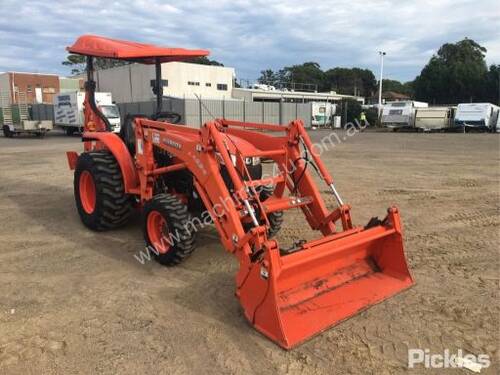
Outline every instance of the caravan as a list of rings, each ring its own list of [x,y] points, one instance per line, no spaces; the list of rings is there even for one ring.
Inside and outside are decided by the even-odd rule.
[[[466,129],[471,129],[493,131],[495,130],[499,115],[500,107],[489,103],[463,103],[458,105],[458,107],[454,122],[455,128]]]
[[[311,105],[312,116],[311,119],[311,125],[313,129],[317,128],[326,127],[333,127],[333,120],[336,110],[336,105],[331,103],[326,102],[312,102]]]
[[[390,128],[396,131],[402,128],[414,128],[414,125],[416,108],[425,108],[429,105],[426,103],[414,101],[400,101],[398,102],[390,102],[385,104],[383,108],[381,121],[384,127]]]
[[[451,128],[453,124],[454,115],[457,107],[429,107],[427,108],[419,108],[416,110],[415,121],[415,129],[422,131],[443,131]]]

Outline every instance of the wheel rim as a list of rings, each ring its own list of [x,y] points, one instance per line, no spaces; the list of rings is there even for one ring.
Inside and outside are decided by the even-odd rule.
[[[170,248],[169,241],[167,225],[166,221],[160,212],[156,211],[151,211],[148,216],[147,221],[147,231],[149,239],[153,247],[161,254],[167,253]]]
[[[86,170],[81,173],[79,183],[79,191],[81,203],[84,210],[87,214],[91,214],[94,212],[96,203],[96,192],[94,180],[91,173]]]

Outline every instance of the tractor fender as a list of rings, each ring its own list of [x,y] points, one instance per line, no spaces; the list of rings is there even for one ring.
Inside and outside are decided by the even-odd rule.
[[[139,184],[139,180],[134,161],[125,144],[119,136],[113,133],[107,132],[84,132],[81,139],[85,142],[94,141],[102,142],[103,146],[110,151],[117,161],[120,167],[123,176],[125,192],[129,193],[132,190],[138,188]]]

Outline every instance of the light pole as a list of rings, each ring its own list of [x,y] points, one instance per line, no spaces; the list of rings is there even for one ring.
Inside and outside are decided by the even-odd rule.
[[[378,108],[378,115],[379,121],[380,121],[382,106],[382,89],[383,73],[383,69],[384,57],[386,54],[387,53],[383,51],[379,51],[379,53],[381,61],[380,72],[379,89]]]

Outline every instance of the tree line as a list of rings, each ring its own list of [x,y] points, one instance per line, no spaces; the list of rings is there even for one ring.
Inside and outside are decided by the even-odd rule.
[[[300,65],[296,65],[285,67],[277,71],[270,69],[261,71],[261,75],[258,79],[258,83],[287,88],[294,87],[293,85],[308,84],[318,91],[335,91],[339,93],[354,94],[361,96],[372,96],[377,88],[377,81],[372,71],[368,69],[354,68],[344,68],[338,67],[323,71],[318,63],[314,62],[307,62]]]
[[[442,46],[426,65],[414,81],[405,82],[389,79],[383,79],[383,92],[392,91],[407,95],[416,100],[428,102],[432,104],[452,104],[462,102],[485,102],[500,103],[500,65],[487,66],[485,58],[487,49],[472,40],[467,38],[456,43],[447,43]],[[271,85],[278,87],[287,87],[295,83],[310,83],[320,91],[335,91],[340,94],[375,97],[378,89],[378,81],[371,70],[358,68],[345,68],[337,67],[323,71],[317,62],[307,62],[302,64],[285,67],[276,71],[269,69],[263,70],[258,80],[259,83]]]

